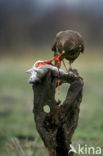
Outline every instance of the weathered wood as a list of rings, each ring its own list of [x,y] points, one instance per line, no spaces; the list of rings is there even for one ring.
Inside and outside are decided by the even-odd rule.
[[[53,71],[50,70],[45,76],[42,80],[43,81],[33,84],[34,100],[34,109],[33,107],[34,118],[36,123],[36,127],[42,139],[47,150],[48,155],[51,156],[73,156],[74,154],[73,152],[69,153],[71,141],[74,132],[76,128],[78,123],[79,113],[79,108],[82,98],[83,79],[80,77],[76,70],[73,70],[67,74],[60,77],[61,81],[61,86],[63,82],[64,83],[68,83],[67,85],[69,86],[68,90],[66,98],[63,103],[64,104],[58,105],[58,103],[55,99],[55,90],[57,86],[57,80],[58,78],[53,75]],[[50,112],[48,113],[44,112],[43,108],[47,104],[50,108]],[[70,83],[70,88],[69,85]]]

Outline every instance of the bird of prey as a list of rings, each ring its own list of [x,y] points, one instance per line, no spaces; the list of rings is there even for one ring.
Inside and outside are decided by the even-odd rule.
[[[70,64],[70,69],[71,67],[71,63],[81,54],[79,53],[83,53],[84,49],[84,44],[82,36],[77,32],[72,30],[65,30],[67,31],[62,31],[58,33],[57,34],[52,46],[52,51],[56,52],[55,53],[55,55],[62,54],[62,58],[64,58],[68,60]]]

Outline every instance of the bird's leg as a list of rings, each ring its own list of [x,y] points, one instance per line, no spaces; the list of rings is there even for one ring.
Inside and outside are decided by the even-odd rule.
[[[71,61],[69,61],[69,70],[67,71],[71,71],[72,69],[71,65]]]
[[[59,91],[60,79],[60,75],[59,66],[58,68],[58,78],[57,82],[58,90],[58,101],[60,101]]]
[[[63,62],[63,64],[68,74],[68,72],[69,72],[65,64],[64,59],[62,60]]]

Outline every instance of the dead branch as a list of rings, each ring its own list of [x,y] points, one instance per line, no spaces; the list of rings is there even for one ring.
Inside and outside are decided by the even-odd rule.
[[[72,156],[75,154],[72,152],[69,153],[71,141],[74,132],[76,128],[78,123],[79,113],[79,108],[82,98],[83,80],[79,75],[76,70],[73,70],[66,74],[65,73],[60,75],[61,82],[60,86],[64,83],[70,84],[70,86],[68,89],[67,95],[65,100],[64,100],[63,104],[59,105],[58,104],[55,99],[55,90],[57,86],[57,81],[58,77],[56,76],[55,75],[53,71],[49,69],[45,76],[42,78],[41,82],[35,82],[33,83],[34,101],[34,109],[33,107],[34,118],[36,123],[36,127],[42,139],[47,150],[48,155],[51,156]],[[43,107],[47,104],[50,108],[50,112],[48,113],[44,112]]]

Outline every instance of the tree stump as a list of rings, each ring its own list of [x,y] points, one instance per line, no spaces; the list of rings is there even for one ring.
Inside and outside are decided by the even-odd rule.
[[[37,82],[33,84],[34,101],[34,105],[33,112],[37,130],[44,143],[45,146],[48,154],[48,156],[72,156],[75,154],[72,152],[69,153],[71,141],[74,132],[76,128],[78,123],[79,113],[79,108],[82,98],[83,80],[79,75],[76,70],[71,70],[68,74],[60,75],[61,84],[66,83],[70,84],[70,87],[68,84],[68,89],[66,98],[62,104],[59,104],[55,99],[55,92],[57,85],[57,79],[59,78],[53,75],[53,71],[49,70],[48,72],[43,78],[41,82]],[[44,112],[43,106],[48,105],[50,109],[49,113]]]

